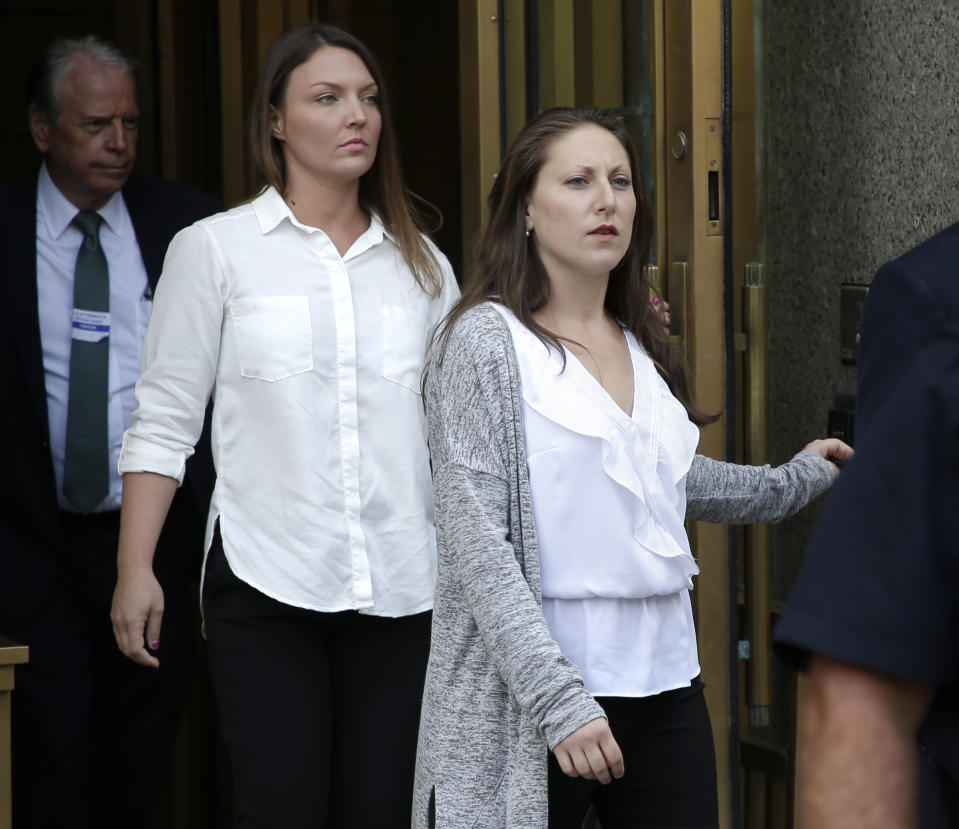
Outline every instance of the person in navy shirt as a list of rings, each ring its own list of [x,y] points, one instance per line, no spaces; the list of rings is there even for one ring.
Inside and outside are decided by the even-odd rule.
[[[874,416],[828,501],[785,612],[774,633],[774,642],[789,659],[809,669],[805,692],[801,701],[798,745],[800,826],[821,829],[851,826],[919,826],[926,829],[959,825],[959,330],[946,326],[933,343],[921,350]]]

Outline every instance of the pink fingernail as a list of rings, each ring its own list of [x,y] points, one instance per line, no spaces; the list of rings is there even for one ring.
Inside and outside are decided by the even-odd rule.
[[[660,302],[659,298],[654,296],[652,299],[652,304],[655,308],[656,307],[660,304]]]
[[[155,640],[150,642],[150,648],[154,650],[158,649],[159,645],[159,640]]]

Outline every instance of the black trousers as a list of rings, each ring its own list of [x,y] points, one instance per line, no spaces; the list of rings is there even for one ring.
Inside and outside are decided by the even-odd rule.
[[[719,825],[716,766],[712,733],[701,682],[696,678],[691,686],[644,698],[597,697],[606,714],[612,731],[624,755],[625,775],[607,784],[565,776],[551,751],[548,772],[550,829],[580,829],[591,804],[604,829],[713,829]]]
[[[86,517],[61,515],[63,544],[56,577],[42,607],[29,622],[3,633],[29,646],[29,663],[16,667],[12,709],[13,810],[16,829],[60,827],[134,829],[151,826],[155,804],[167,781],[170,754],[189,686],[193,664],[193,643],[182,570],[170,559],[173,549],[158,555],[156,571],[166,595],[157,670],[140,666],[125,657],[116,646],[109,614],[115,585],[119,515],[113,513]]]
[[[430,633],[430,613],[400,618],[382,618],[353,612],[324,613],[293,607],[266,596],[237,578],[228,567],[217,532],[209,554],[203,590],[204,617],[213,679],[233,776],[237,825],[262,829],[318,829],[325,826],[364,829],[409,829],[417,736]]]

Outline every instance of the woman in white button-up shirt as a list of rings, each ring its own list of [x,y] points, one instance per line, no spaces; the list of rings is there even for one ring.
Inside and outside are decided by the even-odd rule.
[[[126,434],[119,464],[124,480],[118,583],[112,611],[120,649],[137,662],[162,670],[161,623],[163,597],[151,571],[152,553],[169,504],[201,429],[207,401],[213,397],[212,446],[218,475],[210,509],[202,601],[213,676],[232,768],[237,811],[248,826],[408,826],[417,722],[428,643],[435,568],[432,494],[420,380],[428,336],[459,294],[448,262],[417,228],[405,198],[379,70],[365,46],[333,26],[308,25],[281,36],[267,56],[253,106],[252,153],[266,186],[255,199],[179,233],[170,246],[147,337],[133,423]]]

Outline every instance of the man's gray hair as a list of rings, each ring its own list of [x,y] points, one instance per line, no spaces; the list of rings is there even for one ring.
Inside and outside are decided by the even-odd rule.
[[[47,48],[35,70],[30,92],[29,113],[41,112],[51,124],[58,120],[62,108],[61,87],[63,78],[73,62],[79,55],[86,55],[98,63],[128,72],[131,76],[135,76],[135,60],[118,46],[92,34],[76,38],[57,38]]]

